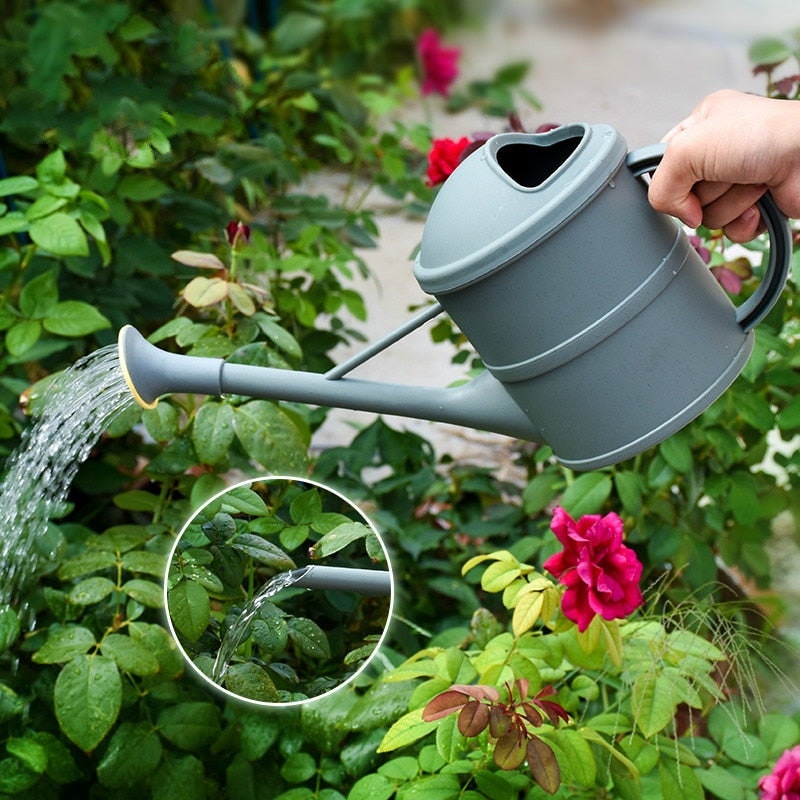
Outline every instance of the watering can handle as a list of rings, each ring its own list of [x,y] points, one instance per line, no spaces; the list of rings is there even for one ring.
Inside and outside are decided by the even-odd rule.
[[[736,319],[745,332],[749,332],[767,315],[781,294],[790,268],[792,253],[792,237],[788,219],[778,208],[768,191],[758,200],[756,204],[766,225],[770,240],[769,258],[764,276],[756,291],[741,305],[737,308]],[[628,153],[626,164],[636,177],[655,170],[660,162],[666,149],[666,143],[660,143],[643,147]]]

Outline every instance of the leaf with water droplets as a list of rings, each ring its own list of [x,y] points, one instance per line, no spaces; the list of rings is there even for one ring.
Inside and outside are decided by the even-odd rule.
[[[116,566],[116,556],[113,552],[103,551],[87,551],[87,552],[63,562],[58,571],[58,577],[63,581],[68,581],[74,578],[79,577],[104,568],[111,568]]]
[[[348,522],[338,526],[331,531],[320,538],[315,546],[316,556],[317,558],[329,556],[341,550],[353,542],[366,537],[372,531],[367,525],[357,522]]]
[[[311,620],[306,618],[297,617],[289,619],[289,637],[302,653],[314,658],[329,658],[331,654],[329,644],[325,634],[319,626]]]
[[[233,539],[231,543],[232,547],[256,559],[261,563],[279,570],[288,570],[296,568],[296,564],[285,551],[258,535],[254,534],[240,534]]]
[[[54,694],[55,713],[62,731],[75,744],[86,752],[92,751],[106,735],[116,720],[121,706],[122,688],[118,669],[113,659],[100,655],[82,655],[73,659],[61,670],[55,683]]]
[[[264,702],[278,702],[280,697],[274,684],[264,669],[252,662],[232,664],[228,671],[225,681],[225,688],[239,696]]]
[[[109,595],[115,588],[114,582],[107,578],[99,576],[94,576],[81,581],[72,588],[68,595],[69,602],[75,605],[90,605],[99,602]]]
[[[142,721],[137,723],[123,722],[113,734],[106,751],[97,768],[97,776],[102,785],[111,789],[122,789],[134,786],[155,770],[162,756],[162,745],[150,722]]]
[[[0,653],[11,647],[19,636],[21,629],[20,623],[16,613],[11,607],[6,607],[0,610]]]
[[[192,580],[182,579],[168,592],[168,609],[171,621],[178,631],[192,641],[196,641],[204,632],[210,621],[210,599],[204,588]]]
[[[159,715],[157,722],[157,726],[161,734],[169,741],[181,749],[189,751],[198,750],[210,744],[220,733],[219,711],[215,705],[209,702],[199,701],[192,701],[166,707]]]
[[[150,581],[139,579],[131,579],[121,586],[122,591],[134,599],[149,607],[158,608],[163,607],[164,601],[163,594],[163,590],[161,586]]]
[[[157,657],[142,643],[124,634],[111,634],[103,640],[101,650],[103,654],[112,657],[122,671],[141,676],[156,674],[159,670],[159,663]]]
[[[35,663],[45,664],[54,663],[64,663],[79,655],[85,654],[96,643],[94,634],[87,628],[80,626],[72,626],[65,628],[51,630],[46,641],[42,647],[33,654],[32,659]]]
[[[213,401],[207,401],[197,411],[192,429],[192,437],[197,455],[201,462],[205,464],[214,464],[223,458],[227,453],[234,438],[233,419],[234,412],[232,406],[226,403]]]
[[[302,474],[306,471],[308,464],[307,450],[308,442],[304,433],[295,422],[293,417],[274,403],[266,400],[254,400],[235,407],[234,426],[237,437],[248,455],[276,474]]]

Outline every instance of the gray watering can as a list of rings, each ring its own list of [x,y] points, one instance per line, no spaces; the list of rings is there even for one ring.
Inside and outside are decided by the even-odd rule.
[[[384,413],[456,424],[549,444],[562,464],[581,471],[613,464],[639,453],[681,429],[719,397],[741,372],[753,348],[753,329],[780,297],[792,259],[789,223],[766,194],[758,204],[770,235],[770,257],[760,284],[746,302],[736,308],[673,219],[651,209],[642,176],[656,168],[665,149],[659,144],[628,153],[624,138],[610,126],[575,123],[541,134],[511,133],[494,136],[461,163],[441,187],[426,222],[414,272],[421,287],[438,301],[408,322],[325,375],[236,364],[217,359],[183,356],[160,351],[129,326],[120,331],[119,349],[124,375],[137,400],[148,408],[166,393],[234,394]],[[445,310],[474,346],[487,368],[479,377],[454,388],[416,387],[344,378],[347,373]]]

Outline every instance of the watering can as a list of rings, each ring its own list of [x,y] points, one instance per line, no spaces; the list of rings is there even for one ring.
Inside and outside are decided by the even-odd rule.
[[[653,145],[629,153],[624,139],[611,125],[574,123],[541,134],[511,133],[495,135],[460,164],[441,187],[427,218],[413,272],[422,289],[437,299],[429,308],[325,375],[267,368],[167,353],[155,347],[129,326],[120,332],[119,347],[123,373],[139,403],[150,408],[161,395],[174,392],[227,393],[390,414],[457,424],[548,444],[563,465],[578,470],[596,469],[630,458],[681,429],[719,397],[742,370],[753,348],[753,329],[779,299],[789,268],[792,246],[789,224],[767,193],[758,203],[770,237],[770,253],[761,283],[744,303],[736,307],[709,271],[676,220],[651,209],[643,176],[657,168],[665,146]],[[487,369],[483,374],[455,388],[419,387],[351,379],[347,373],[445,310],[477,350]]]

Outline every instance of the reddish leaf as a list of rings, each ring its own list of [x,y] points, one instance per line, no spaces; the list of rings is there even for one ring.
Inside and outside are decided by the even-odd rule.
[[[478,736],[489,724],[489,706],[471,698],[466,704],[459,715],[457,725],[458,729],[463,736],[472,737]]]
[[[553,794],[558,790],[561,778],[558,763],[553,750],[543,741],[537,737],[532,737],[528,742],[526,750],[529,768],[533,777],[542,789],[549,794]]]
[[[496,706],[492,706],[490,712],[490,734],[496,739],[500,738],[509,731],[512,726],[511,719],[506,715],[502,709]]]
[[[494,760],[496,765],[500,768],[506,770],[513,770],[520,766],[525,757],[526,751],[525,739],[520,733],[515,730],[511,730],[499,739],[495,747],[494,754]]]
[[[472,697],[477,700],[481,700],[486,699],[494,702],[499,701],[500,697],[498,690],[494,687],[486,685],[477,685],[458,684],[451,686],[451,690],[460,691]]]
[[[536,727],[540,727],[543,723],[543,717],[535,707],[530,703],[527,702],[522,704],[523,713],[525,718],[533,725]]]
[[[560,704],[549,701],[538,701],[537,705],[544,712],[551,724],[555,727],[557,727],[560,719],[565,722],[569,722],[569,717],[565,709]]]
[[[452,689],[441,693],[430,700],[423,710],[421,718],[425,721],[434,721],[445,717],[461,709],[469,701],[469,697],[462,692]]]
[[[528,679],[521,678],[516,680],[516,686],[519,696],[520,700],[524,700],[527,698],[529,690],[529,683]]]

